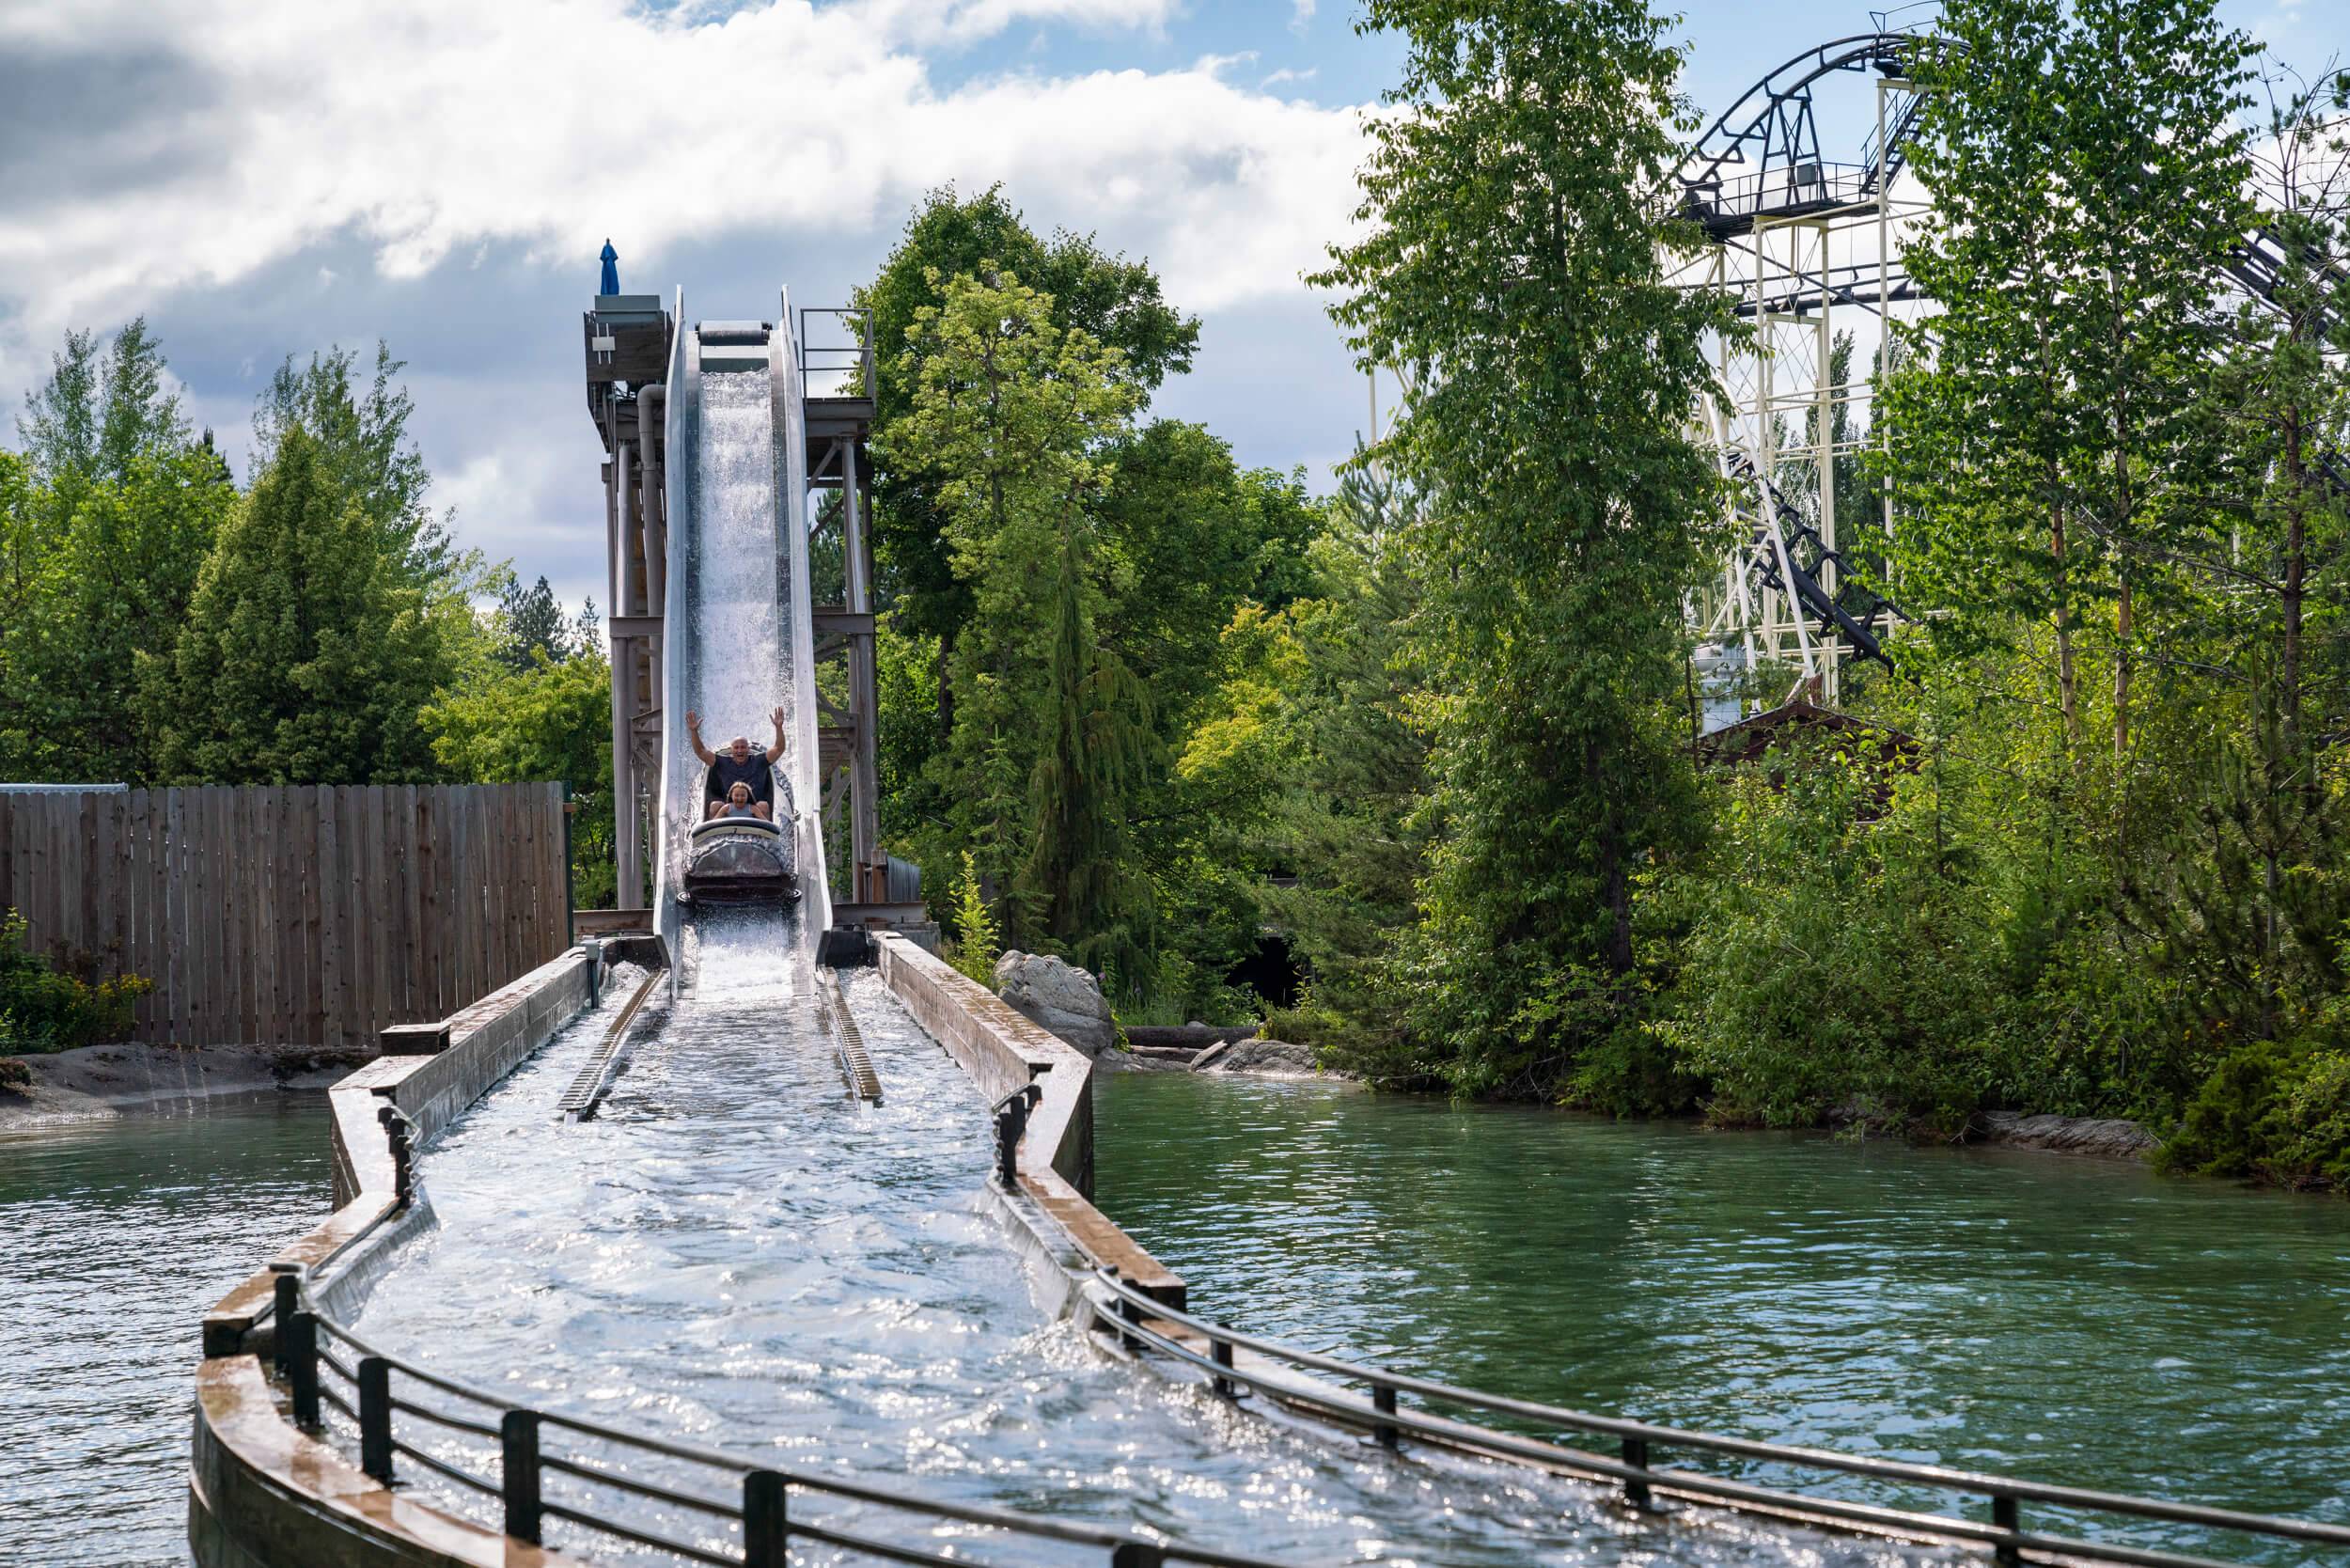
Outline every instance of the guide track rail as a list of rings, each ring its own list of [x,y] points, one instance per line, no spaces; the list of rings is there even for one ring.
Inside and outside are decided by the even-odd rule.
[[[630,1028],[665,969],[657,967],[648,971],[602,1040],[592,1051],[557,1104],[558,1116],[566,1121],[582,1121],[591,1118],[608,1089]]]
[[[882,1089],[835,971],[821,970],[819,981],[824,999],[819,1011],[820,1023],[833,1042],[837,1058],[853,1098],[876,1105],[882,1103]]]

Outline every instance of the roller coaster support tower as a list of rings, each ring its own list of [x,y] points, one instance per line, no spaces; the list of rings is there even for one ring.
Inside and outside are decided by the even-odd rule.
[[[1859,558],[1879,556],[1893,525],[1888,495],[1867,489],[1858,460],[1873,431],[1873,384],[1888,365],[1890,321],[1919,306],[1901,262],[1901,246],[1928,204],[1903,170],[1920,100],[1909,68],[1936,39],[1909,33],[1883,32],[1841,39],[1809,50],[1769,73],[1715,122],[1678,171],[1681,210],[1702,227],[1710,243],[1678,271],[1678,282],[1729,291],[1753,337],[1715,344],[1720,392],[1700,415],[1729,486],[1737,545],[1694,609],[1705,661],[1724,688],[1733,673],[1776,667],[1821,700],[1837,699],[1843,664],[1856,657],[1883,659],[1882,639],[1896,611],[1867,589]],[[1853,366],[1837,375],[1836,340],[1851,334]],[[1823,140],[1857,147],[1844,162],[1825,158]]]

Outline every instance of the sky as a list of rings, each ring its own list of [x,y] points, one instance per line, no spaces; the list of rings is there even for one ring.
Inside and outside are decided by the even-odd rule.
[[[412,427],[462,543],[551,581],[570,604],[602,591],[601,448],[586,411],[579,321],[609,237],[628,291],[684,292],[687,319],[773,318],[782,287],[799,306],[838,304],[879,267],[921,194],[948,180],[970,192],[999,182],[1036,228],[1089,231],[1105,249],[1150,259],[1174,303],[1203,320],[1196,369],[1162,389],[1154,412],[1206,423],[1248,464],[1304,469],[1318,490],[1367,422],[1367,388],[1305,275],[1350,228],[1365,109],[1399,72],[1400,44],[1355,33],[1356,0],[0,0],[0,405],[19,410],[69,326],[111,331],[141,312],[159,335],[189,413],[243,466],[255,394],[285,355],[388,341],[417,405]],[[1778,62],[1828,39],[1874,29],[1867,7],[1687,0],[1685,92],[1709,119]],[[2350,51],[2350,20],[2311,0],[2228,0],[2222,13],[2305,68]]]

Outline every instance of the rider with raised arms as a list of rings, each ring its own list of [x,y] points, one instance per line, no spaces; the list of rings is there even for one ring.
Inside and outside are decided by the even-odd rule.
[[[696,755],[709,770],[705,792],[705,813],[714,815],[713,808],[728,801],[735,784],[746,785],[751,792],[753,815],[765,822],[774,820],[772,766],[784,752],[784,710],[779,706],[770,714],[774,729],[773,745],[762,754],[754,752],[745,736],[733,737],[724,751],[713,754],[700,737],[698,713],[687,712],[689,741]]]

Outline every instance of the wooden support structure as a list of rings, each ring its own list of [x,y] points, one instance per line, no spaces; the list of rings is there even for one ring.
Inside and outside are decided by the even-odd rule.
[[[878,717],[874,629],[870,433],[874,416],[874,364],[869,316],[864,311],[803,311],[799,342],[812,359],[807,411],[810,486],[837,493],[840,501],[816,527],[838,529],[842,570],[838,602],[812,605],[818,663],[837,662],[844,667],[842,702],[820,698],[819,762],[826,808],[846,810],[849,855],[848,903],[879,903],[887,898],[887,858],[879,846],[877,743]],[[811,317],[830,318],[842,327],[837,347],[810,339]]]
[[[656,295],[600,295],[583,320],[588,402],[605,452],[608,630],[613,677],[611,713],[619,912],[647,907],[657,799],[661,795],[663,655],[668,539],[666,507],[666,370],[678,324]],[[838,493],[813,530],[838,529],[842,572],[838,602],[813,604],[811,630],[819,662],[842,665],[842,678],[820,682],[818,808],[830,823],[846,817],[849,902],[879,904],[888,898],[887,856],[880,850],[870,437],[874,416],[875,371],[869,319],[863,311],[807,309],[798,313],[811,489]],[[828,321],[827,340],[810,346],[810,320]]]
[[[603,447],[608,572],[606,603],[613,683],[611,711],[618,907],[628,911],[646,907],[655,800],[660,783],[662,660],[666,579],[665,373],[676,324],[656,295],[600,295],[583,320],[588,402]]]

